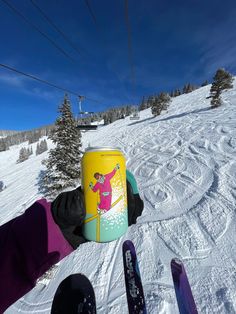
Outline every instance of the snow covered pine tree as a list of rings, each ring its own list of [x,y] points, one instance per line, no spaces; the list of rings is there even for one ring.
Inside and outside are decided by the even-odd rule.
[[[210,97],[212,98],[211,103],[212,108],[215,108],[221,105],[222,104],[222,100],[220,96],[223,90],[233,88],[233,81],[234,79],[232,75],[228,72],[223,69],[218,69],[213,79],[213,82],[210,91]]]
[[[47,168],[43,176],[43,181],[46,198],[53,199],[66,188],[70,187],[72,188],[77,186],[79,182],[81,171],[80,166],[80,162],[82,154],[81,149],[81,134],[77,126],[76,121],[71,111],[70,102],[67,95],[65,95],[63,104],[58,108],[61,115],[56,121],[54,130],[49,137],[56,146],[49,151],[48,159],[43,162]]]
[[[152,113],[155,116],[157,116],[161,114],[162,110],[167,110],[168,106],[171,101],[171,98],[168,93],[161,92],[154,100],[151,107]]]

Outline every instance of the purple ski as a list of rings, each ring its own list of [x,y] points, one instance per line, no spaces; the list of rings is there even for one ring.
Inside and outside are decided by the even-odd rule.
[[[129,313],[136,314],[146,314],[146,308],[144,294],[138,264],[134,244],[128,240],[123,243],[123,260],[125,280],[126,288],[126,292],[128,305]]]
[[[174,284],[175,292],[179,309],[180,313],[181,314],[198,314],[196,306],[192,293],[191,289],[186,272],[183,264],[180,260],[176,259],[172,259],[171,264],[171,270]]]

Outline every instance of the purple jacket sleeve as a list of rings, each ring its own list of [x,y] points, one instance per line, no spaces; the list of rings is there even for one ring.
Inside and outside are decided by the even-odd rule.
[[[12,304],[32,289],[35,285],[38,278],[48,270],[51,266],[59,261],[74,250],[63,236],[57,224],[55,223],[51,214],[50,205],[46,200],[43,199],[33,204],[24,214],[8,222],[0,227],[0,314]]]

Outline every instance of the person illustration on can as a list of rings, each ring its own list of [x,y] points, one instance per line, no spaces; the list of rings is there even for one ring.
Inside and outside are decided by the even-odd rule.
[[[110,210],[111,209],[112,195],[112,187],[110,181],[113,177],[118,169],[120,169],[120,165],[118,163],[111,173],[109,173],[104,175],[100,173],[96,172],[94,175],[94,177],[97,181],[95,185],[94,186],[92,182],[90,182],[89,187],[93,190],[91,191],[95,192],[99,191],[100,201],[98,205],[98,212],[100,213],[104,213]]]

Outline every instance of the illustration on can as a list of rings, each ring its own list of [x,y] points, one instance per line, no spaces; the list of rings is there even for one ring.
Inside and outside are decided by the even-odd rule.
[[[87,149],[82,159],[82,185],[85,198],[86,216],[84,224],[83,233],[86,239],[98,242],[108,242],[116,239],[125,233],[128,227],[127,212],[126,172],[125,163],[125,158],[119,149],[103,147],[99,147],[97,148],[91,148]]]

